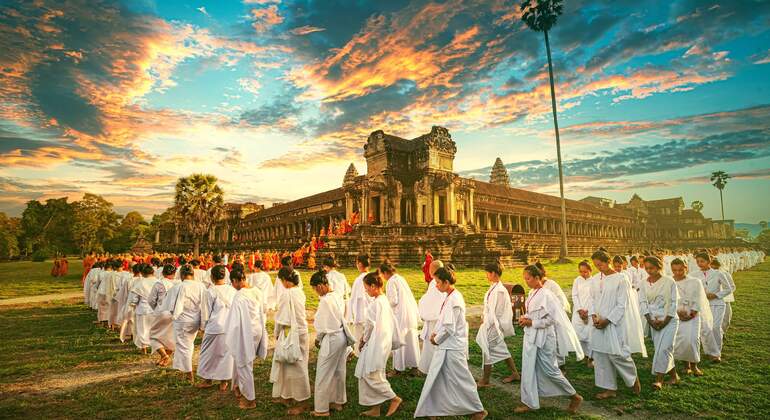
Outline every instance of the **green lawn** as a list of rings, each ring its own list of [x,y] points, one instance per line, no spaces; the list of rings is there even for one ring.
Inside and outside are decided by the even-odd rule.
[[[136,353],[130,345],[119,344],[114,335],[92,326],[93,312],[74,302],[41,306],[0,307],[0,335],[3,345],[0,360],[0,417],[63,418],[210,418],[283,417],[283,409],[270,404],[269,361],[254,366],[259,408],[246,412],[237,409],[231,396],[189,387],[170,371],[154,368],[147,357]],[[735,275],[737,286],[733,325],[729,331],[722,365],[704,363],[705,376],[700,378],[686,377],[681,384],[656,393],[651,390],[650,359],[636,359],[644,391],[640,399],[623,390],[614,401],[595,401],[592,371],[572,361],[568,364],[568,375],[573,385],[587,398],[586,414],[607,414],[631,416],[762,418],[770,412],[770,338],[767,320],[770,315],[770,260],[750,270]],[[507,386],[496,381],[496,387],[482,390],[480,395],[492,419],[508,418],[518,402],[511,394],[519,385]],[[411,418],[423,383],[421,378],[399,378],[392,381],[393,389],[406,400],[397,418]],[[348,373],[348,407],[335,418],[357,418],[361,408],[357,404],[356,382],[352,374],[354,363],[350,363]],[[479,301],[482,279],[476,280],[480,272],[471,271],[462,273],[461,290],[473,301]],[[534,418],[562,418],[567,414],[558,408],[546,408],[526,416]],[[521,359],[521,335],[510,338],[509,343],[518,365]],[[472,370],[478,371],[481,357],[477,345],[471,344],[471,362]],[[571,281],[572,275],[566,268],[555,275],[564,286]],[[315,351],[311,351],[311,381],[314,375]],[[410,282],[419,284],[419,278],[407,271]],[[564,407],[567,401],[557,400],[548,404]],[[499,365],[495,372],[499,380],[505,372]],[[505,278],[509,280],[514,278],[507,271]]]
[[[55,278],[50,275],[53,265],[52,261],[40,262],[32,262],[28,261],[0,263],[0,299],[4,299],[53,293],[69,292],[82,290],[81,281],[82,271],[82,261],[77,259],[69,259],[69,268],[67,276]]]

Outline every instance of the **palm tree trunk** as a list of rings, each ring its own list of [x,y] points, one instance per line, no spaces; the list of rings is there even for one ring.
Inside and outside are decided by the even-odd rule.
[[[200,238],[196,236],[194,239],[194,256],[197,258],[199,256],[200,242]]]
[[[559,183],[561,203],[561,244],[559,258],[560,261],[565,261],[567,258],[567,233],[566,210],[566,205],[564,195],[563,173],[559,133],[555,95],[554,79],[552,65],[552,61],[549,40],[547,31],[544,31],[547,54],[551,94],[552,106],[557,152],[557,160],[559,176]]]
[[[725,220],[724,209],[723,196],[723,192],[721,188],[719,190],[720,194],[720,198],[721,210],[722,220]]]

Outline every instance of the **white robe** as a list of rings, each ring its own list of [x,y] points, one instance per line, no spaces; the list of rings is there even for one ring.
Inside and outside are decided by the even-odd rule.
[[[135,326],[134,343],[136,347],[142,349],[150,346],[150,329],[152,325],[154,316],[153,309],[149,304],[149,296],[156,281],[154,277],[142,277],[135,282],[129,294],[129,307],[133,309]]]
[[[350,298],[347,304],[348,308],[345,314],[346,320],[350,325],[350,331],[357,343],[361,339],[366,321],[366,311],[368,306],[373,300],[366,292],[362,279],[366,276],[367,272],[362,272],[354,281],[351,290]],[[357,356],[359,352],[358,345],[354,345],[354,352]]]
[[[419,336],[423,344],[418,365],[418,369],[424,374],[428,373],[431,363],[432,356],[435,352],[435,346],[429,341],[430,335],[434,329],[440,313],[441,307],[446,298],[446,293],[440,292],[436,286],[435,280],[432,279],[428,284],[427,292],[419,299],[418,306],[419,315],[423,322],[423,326]]]
[[[696,312],[695,318],[687,321],[680,321],[675,339],[674,348],[674,359],[694,363],[700,362],[700,349],[703,324],[710,326],[712,322],[710,308],[701,282],[697,279],[693,277],[688,276],[684,279],[676,281],[679,297],[678,306],[677,310],[688,313]]]
[[[350,299],[351,289],[344,274],[336,270],[332,270],[327,273],[327,277],[331,291],[340,297],[339,303],[342,305],[341,309],[343,314],[345,313],[347,302]]]
[[[293,399],[297,401],[303,401],[309,399],[311,394],[308,369],[309,353],[308,333],[305,306],[306,298],[304,293],[298,285],[282,292],[277,303],[277,310],[275,316],[276,334],[279,339],[289,330],[281,327],[291,327],[293,318],[299,337],[299,341],[303,355],[302,359],[294,363],[288,363],[278,362],[274,356],[271,368],[270,381],[273,385],[272,398]]]
[[[692,276],[700,278],[704,286],[706,294],[712,293],[717,297],[709,300],[710,307],[713,321],[710,329],[712,335],[703,340],[704,352],[713,357],[721,357],[722,346],[723,342],[723,322],[726,304],[724,300],[733,290],[724,273],[718,270],[710,269],[706,271],[699,271]]]
[[[201,344],[197,373],[199,377],[210,380],[231,380],[233,370],[233,359],[227,350],[226,339],[226,325],[233,300],[237,292],[231,285],[213,285],[208,290],[208,304],[210,316],[207,322],[203,324],[204,334]]]
[[[367,308],[365,329],[361,340],[365,343],[360,351],[355,370],[355,377],[358,378],[359,404],[363,406],[371,406],[378,405],[395,397],[396,396],[386,378],[385,371],[388,359],[393,349],[403,345],[399,336],[397,323],[392,309],[386,295],[378,295]]]
[[[176,293],[172,294],[172,290],[177,291],[174,287],[180,282],[164,278],[160,278],[154,285],[150,295],[150,305],[154,307],[154,315],[150,332],[151,350],[154,352],[162,348],[173,351],[175,348],[175,341],[173,323],[173,317],[170,310],[172,303],[176,301]]]
[[[248,274],[247,281],[250,287],[258,289],[262,298],[262,306],[264,310],[274,310],[276,302],[273,300],[274,296],[273,291],[274,286],[268,273],[263,271]]]
[[[398,326],[398,333],[404,344],[403,347],[393,351],[393,366],[396,371],[404,371],[408,369],[417,367],[419,362],[420,354],[418,335],[418,311],[416,301],[408,284],[404,278],[398,274],[393,274],[391,278],[387,281],[386,290],[387,297],[393,310],[394,315]]]
[[[678,306],[678,293],[675,281],[671,277],[664,275],[652,284],[649,280],[642,283],[642,287],[640,291],[641,310],[644,315],[649,315],[652,320],[659,321],[664,320],[667,316],[672,318],[662,330],[656,330],[651,327],[651,337],[654,344],[654,355],[652,365],[652,374],[664,374],[670,371],[674,366],[674,342],[677,332],[679,321],[676,311]]]
[[[512,358],[504,338],[515,335],[513,323],[513,312],[510,294],[501,281],[492,284],[484,296],[482,322],[476,336],[476,342],[482,350],[483,365],[492,365],[498,362]]]
[[[227,318],[224,335],[227,352],[232,358],[232,387],[237,387],[245,398],[250,401],[255,401],[255,396],[253,369],[253,362],[258,357],[265,359],[267,355],[267,332],[265,325],[264,311],[261,307],[260,302],[259,291],[254,288],[242,288],[236,292],[233,298]]]
[[[91,307],[91,287],[93,282],[95,278],[102,269],[96,268],[92,268],[88,273],[85,278],[83,286],[84,298],[84,305]]]
[[[564,314],[562,303],[547,288],[532,289],[526,302],[527,313],[523,316],[532,320],[532,326],[524,328],[525,333],[523,342],[521,380],[521,402],[531,409],[540,409],[539,398],[565,395],[569,396],[575,395],[576,391],[565,377],[559,368],[557,357],[557,325],[562,330],[561,335],[571,335],[573,341],[579,341],[571,325]],[[582,350],[578,344],[577,351],[578,360],[583,358]]]
[[[272,300],[277,305],[281,300],[282,295],[285,293],[286,289],[283,285],[282,281],[276,276],[274,284]],[[303,287],[301,278],[296,270],[294,272],[296,273],[299,279],[298,285],[296,287],[301,290]]]
[[[586,279],[581,276],[577,276],[573,282],[572,291],[571,291],[573,307],[572,320],[573,327],[577,335],[584,353],[587,357],[591,358],[590,343],[590,336],[592,327],[592,323],[590,317],[584,322],[577,311],[584,310],[588,312],[591,305],[591,282],[592,276]]]
[[[315,384],[314,411],[319,412],[328,412],[330,403],[344,405],[347,401],[345,380],[346,376],[347,347],[346,337],[343,329],[344,315],[340,307],[342,303],[340,294],[330,292],[319,298],[318,310],[315,315],[314,326],[320,346],[318,351]]]
[[[465,302],[460,292],[455,290],[448,295],[443,304],[434,331],[436,335],[434,339],[438,345],[431,362],[430,368],[421,392],[414,416],[419,417],[446,416],[460,416],[482,412],[484,408],[479,398],[475,381],[468,367],[467,359],[468,345],[468,325],[465,318]]]

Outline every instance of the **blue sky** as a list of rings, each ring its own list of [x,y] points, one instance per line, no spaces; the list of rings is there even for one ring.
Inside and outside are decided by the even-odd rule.
[[[432,125],[446,126],[459,146],[454,169],[462,174],[486,179],[495,157],[502,157],[517,187],[556,194],[555,150],[543,37],[524,27],[515,1],[286,1],[282,0],[125,2],[76,0],[30,2],[3,2],[0,6],[0,156],[0,210],[17,216],[28,200],[97,193],[114,202],[120,212],[136,209],[148,216],[170,206],[176,178],[196,171],[218,175],[230,201],[272,202],[293,199],[339,186],[350,161],[364,172],[362,147],[368,134],[378,129],[410,139],[428,131]],[[551,36],[568,197],[603,196],[626,202],[634,192],[647,199],[682,196],[686,203],[703,200],[705,216],[719,218],[719,195],[708,182],[709,172],[722,169],[733,175],[725,192],[727,218],[753,223],[768,219],[770,182],[770,3],[764,1],[568,1]]]

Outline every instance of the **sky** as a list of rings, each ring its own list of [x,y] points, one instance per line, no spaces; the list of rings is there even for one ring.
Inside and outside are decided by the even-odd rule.
[[[148,217],[172,205],[174,184],[179,177],[201,172],[217,175],[229,201],[272,204],[339,187],[351,161],[364,174],[363,146],[369,133],[378,130],[411,139],[438,125],[448,128],[458,147],[454,171],[486,180],[496,156],[503,160],[516,187],[558,195],[556,156],[544,37],[523,25],[517,1],[310,1],[265,0],[217,1],[0,0],[0,211],[19,216],[27,201],[67,196],[76,201],[86,192],[103,195],[122,213],[135,210]],[[770,216],[770,2],[755,0],[708,1],[566,0],[564,12],[550,33],[567,197],[577,199],[590,195],[626,202],[635,192],[646,200],[682,196],[686,202],[703,201],[705,216],[720,219],[719,194],[707,179],[712,171],[723,170],[732,175],[724,192],[726,218],[753,224]]]

